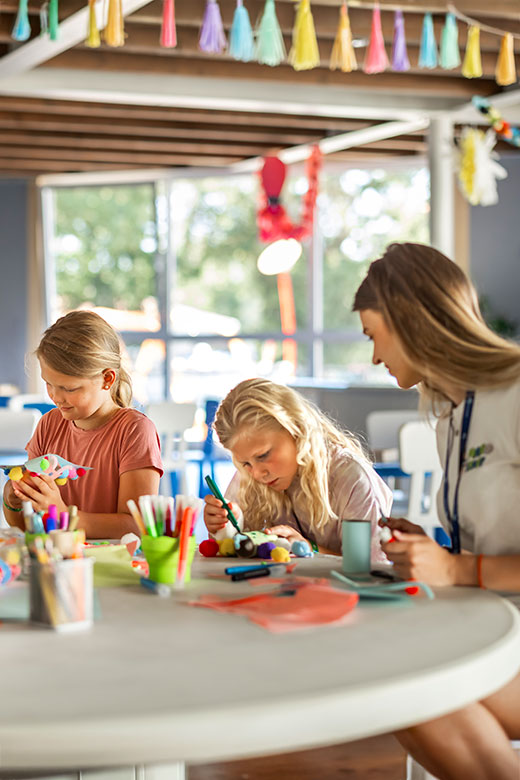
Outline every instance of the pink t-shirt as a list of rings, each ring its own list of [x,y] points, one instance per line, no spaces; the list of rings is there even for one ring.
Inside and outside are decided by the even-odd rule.
[[[107,423],[93,430],[81,430],[71,421],[65,420],[58,409],[49,411],[40,420],[33,436],[26,447],[29,459],[46,454],[56,454],[78,465],[89,466],[93,469],[77,480],[69,480],[59,489],[66,505],[75,504],[81,510],[94,513],[117,513],[119,478],[121,474],[135,469],[154,468],[162,475],[163,471],[161,462],[159,437],[152,421],[142,413],[132,408],[121,408]]]

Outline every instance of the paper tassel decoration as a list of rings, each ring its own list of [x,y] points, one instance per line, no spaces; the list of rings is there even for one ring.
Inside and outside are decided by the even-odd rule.
[[[396,9],[394,19],[394,32],[392,52],[392,68],[394,71],[403,72],[410,69],[410,65],[408,57],[405,34],[404,19],[402,11]]]
[[[28,0],[20,0],[17,14],[14,26],[11,35],[12,38],[17,41],[25,41],[30,37],[31,31],[28,16]]]
[[[431,69],[436,68],[438,61],[438,56],[434,30],[432,14],[426,13],[423,20],[421,43],[419,57],[419,67]]]
[[[344,72],[350,72],[358,69],[357,62],[354,49],[352,43],[352,36],[349,17],[346,3],[343,3],[340,9],[339,25],[331,54],[329,66],[331,70],[341,69]]]
[[[444,69],[449,70],[459,67],[461,61],[460,56],[458,40],[458,27],[455,15],[451,13],[447,13],[445,20],[445,24],[442,32],[440,54],[440,66]]]
[[[480,29],[476,26],[469,26],[465,55],[462,67],[462,75],[467,78],[477,78],[482,76],[482,71],[480,47]]]
[[[107,23],[104,32],[104,39],[106,44],[112,47],[122,47],[124,44],[124,19],[122,11],[122,0],[108,0],[108,8]]]
[[[256,31],[256,37],[255,58],[259,63],[271,66],[275,66],[281,63],[286,57],[286,51],[281,31],[276,13],[274,0],[266,0],[263,13]]]
[[[39,11],[40,23],[40,35],[43,36],[47,35],[49,31],[48,14],[48,3],[44,2],[41,6]]]
[[[372,19],[371,35],[363,69],[366,74],[373,74],[383,72],[388,66],[388,60],[384,45],[384,40],[381,25],[380,9],[377,5],[373,10]]]
[[[517,79],[514,52],[513,36],[509,32],[502,37],[501,45],[496,67],[495,74],[497,84],[501,86],[506,86],[515,83]]]
[[[460,189],[471,205],[491,206],[498,202],[497,181],[507,177],[507,172],[498,162],[498,155],[493,150],[496,143],[496,135],[491,129],[485,134],[480,130],[470,128],[464,128],[458,146],[457,170]]]
[[[320,63],[320,58],[312,13],[310,7],[310,0],[300,0],[296,16],[295,24],[293,30],[292,47],[290,51],[288,60],[295,70],[305,70],[317,67]]]
[[[58,39],[59,24],[58,13],[58,0],[49,0],[49,20],[48,18],[49,25],[49,35],[50,39],[54,41]]]
[[[89,0],[89,9],[88,26],[87,37],[85,41],[85,45],[90,48],[98,48],[100,45],[100,36],[97,22],[96,11],[96,0]]]
[[[160,41],[161,47],[168,48],[174,48],[177,44],[174,0],[163,0],[163,8]]]
[[[243,0],[238,0],[234,14],[233,21],[230,33],[230,41],[229,54],[236,60],[247,62],[254,58],[254,48],[253,33],[248,12],[243,4]]]
[[[209,53],[222,53],[227,46],[227,40],[224,32],[219,5],[215,0],[208,0],[206,6],[199,37],[199,50]]]

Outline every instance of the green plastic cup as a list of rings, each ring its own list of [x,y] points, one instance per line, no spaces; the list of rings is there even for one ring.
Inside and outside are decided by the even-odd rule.
[[[141,539],[141,547],[144,555],[149,567],[149,579],[157,583],[172,584],[175,582],[178,565],[179,549],[179,539],[167,536],[153,537],[144,534]],[[189,541],[186,571],[185,582],[190,582],[190,570],[196,547],[196,540],[193,535]]]

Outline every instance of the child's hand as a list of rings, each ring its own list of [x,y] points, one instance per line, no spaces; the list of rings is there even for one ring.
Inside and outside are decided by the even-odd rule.
[[[382,527],[387,527],[392,530],[398,530],[404,533],[417,534],[426,535],[424,529],[418,525],[410,522],[404,518],[398,518],[390,517],[386,520],[380,519],[378,524]]]
[[[279,525],[264,529],[264,533],[273,534],[286,539],[292,544],[295,541],[307,541],[298,531],[291,527],[286,525]]]
[[[228,521],[227,512],[221,501],[211,494],[205,495],[204,521],[209,533],[213,535],[225,527]],[[227,503],[235,515],[236,506],[229,502]]]
[[[394,565],[394,572],[404,580],[418,580],[434,586],[444,586],[456,584],[455,559],[459,556],[453,556],[424,533],[417,534],[407,533],[394,529],[394,541],[382,544],[382,548],[388,558]]]
[[[14,489],[15,482],[14,484],[11,480],[8,480],[5,487],[4,492],[4,502],[14,509],[21,509],[22,505],[21,499],[19,498]]]
[[[58,487],[54,479],[43,474],[32,477],[24,477],[24,479],[13,483],[13,490],[19,501],[27,500],[31,501],[34,511],[44,513],[48,511],[48,507],[52,504],[56,505],[58,512],[66,511],[67,507],[63,501]]]

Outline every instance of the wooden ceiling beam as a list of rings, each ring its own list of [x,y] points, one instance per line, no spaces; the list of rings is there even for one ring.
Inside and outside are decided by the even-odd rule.
[[[233,156],[229,154],[219,155],[215,154],[205,155],[194,153],[183,154],[181,149],[178,153],[161,154],[129,151],[98,150],[74,150],[49,148],[41,149],[29,146],[25,147],[10,147],[9,156],[14,159],[29,160],[33,159],[42,160],[52,160],[64,162],[93,162],[143,165],[151,167],[162,166],[174,166],[181,160],[185,161],[189,159],[191,164],[203,165],[211,159],[211,165],[224,165],[240,161],[242,156]]]

